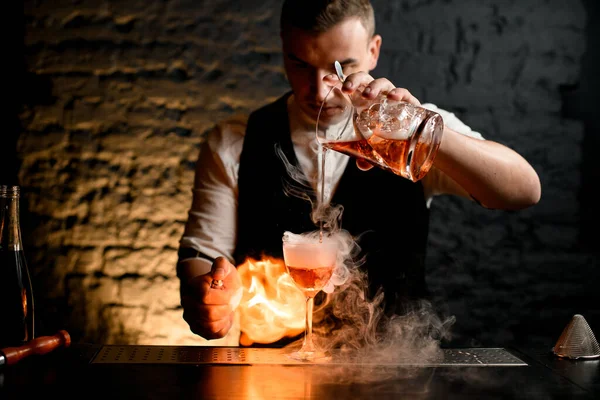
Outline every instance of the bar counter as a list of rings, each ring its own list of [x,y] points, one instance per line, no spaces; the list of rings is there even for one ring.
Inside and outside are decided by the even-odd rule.
[[[65,399],[322,399],[587,399],[600,399],[600,359],[578,360],[561,359],[553,355],[549,350],[504,348],[499,350],[518,362],[511,365],[491,362],[477,366],[458,363],[454,365],[436,364],[429,366],[399,365],[377,365],[377,359],[368,365],[316,364],[278,364],[276,357],[269,363],[269,356],[274,349],[253,349],[252,353],[243,353],[237,348],[214,348],[186,346],[110,346],[98,344],[73,344],[67,348],[59,348],[47,354],[29,356],[13,365],[6,365],[0,369],[0,399],[58,398]],[[447,349],[449,354],[469,354],[461,349]],[[225,361],[216,358],[222,354]]]

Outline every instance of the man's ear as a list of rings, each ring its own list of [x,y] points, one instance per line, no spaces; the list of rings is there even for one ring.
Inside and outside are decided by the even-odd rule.
[[[374,70],[377,65],[378,60],[382,41],[382,37],[379,35],[374,35],[371,39],[368,46],[369,58],[369,70]]]

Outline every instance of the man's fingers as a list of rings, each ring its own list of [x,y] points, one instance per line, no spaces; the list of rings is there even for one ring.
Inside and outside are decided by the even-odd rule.
[[[323,82],[329,86],[340,86],[343,84],[342,83],[339,78],[336,74],[330,74],[323,77]]]
[[[379,78],[381,79],[376,79],[370,82],[367,87],[363,90],[362,95],[364,98],[371,99],[375,98],[381,94],[386,93],[394,89],[394,85],[388,80],[384,78]]]
[[[357,72],[348,76],[344,82],[342,86],[342,91],[348,94],[350,94],[362,87],[366,87],[366,86],[375,79],[372,76],[364,72]]]
[[[211,275],[214,280],[225,280],[230,273],[232,268],[235,268],[226,258],[222,257],[218,257],[213,263],[211,270]]]
[[[421,106],[420,101],[410,93],[406,88],[396,88],[392,82],[385,78],[381,78],[375,79],[367,73],[363,72],[356,72],[347,77],[342,86],[343,93],[351,94],[358,90],[365,99],[373,99],[382,94],[387,95],[388,99],[406,102],[417,106]],[[331,74],[324,77],[324,81],[331,85],[336,84],[337,75]]]
[[[379,94],[388,92],[394,89],[394,85],[386,78],[381,78],[375,79],[369,74],[363,72],[360,72],[349,75],[346,79],[342,87],[343,91],[348,94],[352,94],[354,91],[358,90],[364,98],[369,99],[376,98]]]
[[[228,289],[228,286],[224,284],[222,288],[212,288],[211,285],[212,278],[208,275],[206,276],[199,276],[188,282],[182,283],[180,292],[181,302],[183,307],[194,304],[219,305],[230,305],[232,296],[236,294],[236,289]]]
[[[194,298],[187,296],[182,296],[181,303],[184,310],[184,319],[189,320],[214,321],[220,320],[228,317],[234,311],[230,304],[224,304],[212,305],[199,303]]]
[[[422,106],[418,99],[411,94],[407,89],[403,88],[395,88],[390,90],[387,96],[389,99],[393,100],[406,102],[416,106]]]
[[[224,337],[232,327],[234,318],[234,313],[230,313],[223,318],[211,321],[207,321],[197,318],[190,313],[184,312],[183,318],[188,324],[192,332],[206,339],[215,339]]]
[[[208,340],[212,339],[216,339],[224,337],[228,333],[231,328],[233,324],[233,317],[227,318],[217,321],[210,322],[198,321],[187,321],[191,331],[196,334]]]

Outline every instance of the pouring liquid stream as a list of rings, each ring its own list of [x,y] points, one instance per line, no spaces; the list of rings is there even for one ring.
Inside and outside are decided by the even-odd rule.
[[[323,211],[325,204],[324,191],[325,193],[325,167],[326,161],[327,149],[321,145],[319,145],[319,150],[321,154],[321,168],[319,173],[320,193],[320,204],[317,205]],[[337,75],[341,82],[344,82],[345,78],[341,64],[336,60],[334,63],[334,67]],[[324,216],[320,216],[319,223],[319,243],[322,243],[323,237],[323,220]]]
[[[327,150],[324,146],[319,146],[321,154],[321,168],[318,175],[318,185],[320,185],[320,189],[318,209],[323,210],[324,206],[325,196],[324,198],[325,186],[325,165]],[[323,219],[324,217],[319,214],[319,243],[322,243],[323,239]]]
[[[319,144],[319,149],[321,156],[321,168],[319,173],[320,193],[320,200],[318,206],[322,212],[325,206],[325,199],[324,195],[325,191],[325,168],[326,162],[327,148]],[[334,67],[337,75],[341,82],[344,82],[345,78],[341,64],[336,60],[334,63]],[[323,222],[324,216],[320,215],[319,224],[319,243],[322,243],[323,237]]]

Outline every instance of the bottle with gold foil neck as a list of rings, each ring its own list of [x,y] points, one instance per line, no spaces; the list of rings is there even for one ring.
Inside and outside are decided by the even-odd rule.
[[[20,346],[28,342],[34,338],[34,307],[31,281],[23,249],[19,216],[20,187],[0,185],[0,348]]]

